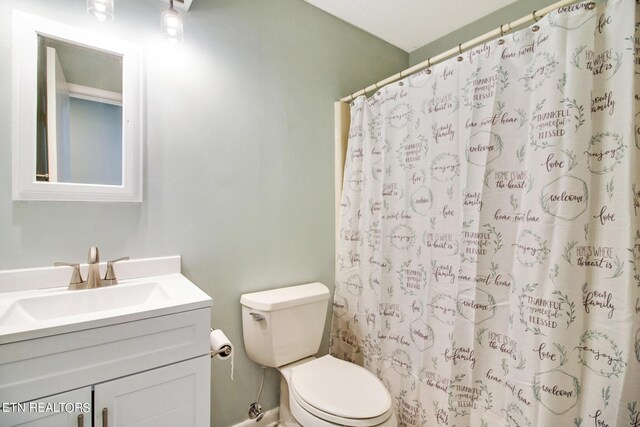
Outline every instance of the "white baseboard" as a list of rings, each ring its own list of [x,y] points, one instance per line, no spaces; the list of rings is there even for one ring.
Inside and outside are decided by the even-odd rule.
[[[252,419],[247,419],[239,423],[232,426],[233,427],[274,427],[278,424],[279,418],[279,408],[277,407],[269,410],[265,412],[263,418],[258,422]]]

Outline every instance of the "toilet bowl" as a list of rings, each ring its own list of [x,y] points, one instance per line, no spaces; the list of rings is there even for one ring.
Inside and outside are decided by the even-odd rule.
[[[381,381],[371,372],[355,364],[327,355],[319,358],[311,357],[318,352],[324,327],[329,296],[329,289],[321,283],[307,284],[241,295],[244,345],[248,355],[254,361],[264,366],[277,368],[282,374],[280,400],[280,423],[285,426],[322,427],[344,426],[357,427],[396,427],[397,424],[390,395]]]

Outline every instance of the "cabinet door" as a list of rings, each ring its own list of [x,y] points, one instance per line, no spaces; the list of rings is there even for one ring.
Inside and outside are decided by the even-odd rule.
[[[4,427],[91,427],[91,387],[83,388],[24,403],[12,405],[4,403],[0,411],[0,425]]]
[[[209,427],[210,409],[210,356],[206,355],[197,358],[144,372],[94,386],[94,427],[125,427],[129,426],[142,427]]]

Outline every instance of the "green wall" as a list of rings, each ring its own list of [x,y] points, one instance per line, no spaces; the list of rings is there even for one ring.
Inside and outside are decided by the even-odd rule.
[[[85,261],[89,246],[98,245],[103,260],[128,255],[135,258],[181,254],[184,274],[213,297],[213,326],[223,329],[236,346],[234,382],[229,379],[229,362],[212,361],[212,426],[229,426],[246,418],[248,406],[255,398],[259,382],[260,368],[248,360],[243,349],[239,296],[246,292],[321,280],[333,288],[334,241],[333,198],[333,101],[407,67],[409,55],[299,0],[196,0],[185,18],[185,41],[177,50],[169,48],[160,37],[160,12],[168,5],[158,0],[115,0],[116,21],[99,25],[86,11],[86,0],[0,0],[0,157],[0,270],[51,265],[55,261]],[[145,65],[144,80],[144,202],[140,204],[11,201],[11,12],[16,9],[140,44],[144,50]],[[261,402],[266,409],[277,406],[278,374],[272,370]],[[327,333],[321,349],[328,350]]]

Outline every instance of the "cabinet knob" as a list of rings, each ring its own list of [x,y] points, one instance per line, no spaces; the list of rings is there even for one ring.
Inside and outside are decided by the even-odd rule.
[[[103,408],[101,412],[102,420],[102,427],[108,427],[108,408]]]

